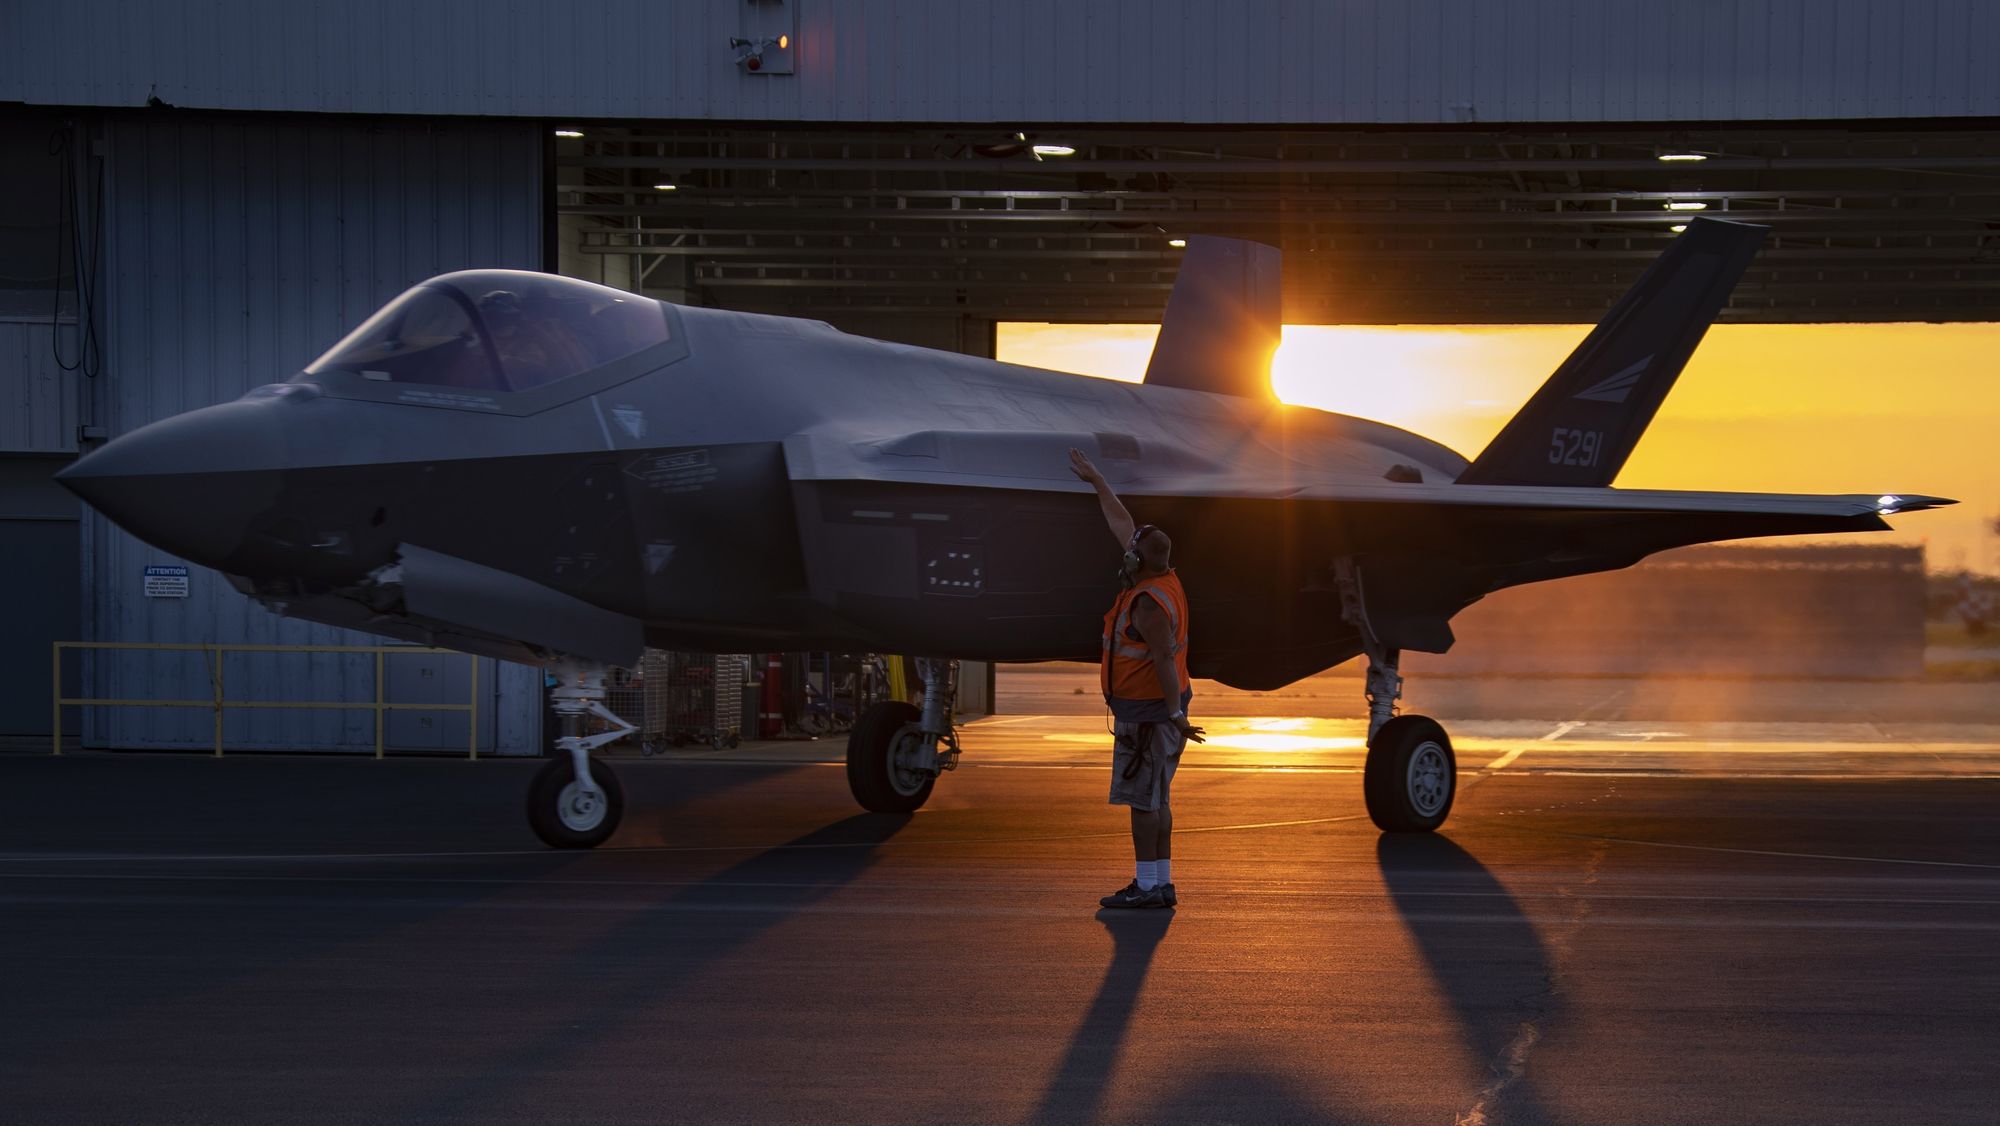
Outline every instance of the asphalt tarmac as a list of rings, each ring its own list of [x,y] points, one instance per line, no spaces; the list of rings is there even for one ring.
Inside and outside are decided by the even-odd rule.
[[[1094,901],[1130,878],[1129,850],[1086,719],[1005,716],[967,731],[968,761],[914,817],[857,815],[827,744],[750,748],[725,761],[620,761],[628,817],[613,846],[585,855],[539,849],[519,809],[534,762],[104,755],[0,756],[0,1121],[12,1123],[518,1123],[846,1121],[1495,1123],[1996,1122],[2000,1108],[2000,745],[1903,738],[1834,742],[1818,727],[1619,738],[1636,720],[1471,725],[1459,738],[1462,792],[1446,833],[1385,838],[1362,815],[1350,720],[1221,720],[1176,780],[1178,911],[1098,912]]]

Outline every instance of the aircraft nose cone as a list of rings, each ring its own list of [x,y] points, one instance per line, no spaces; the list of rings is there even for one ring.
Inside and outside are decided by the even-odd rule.
[[[255,404],[231,403],[182,414],[138,429],[115,439],[58,474],[56,479],[127,531],[154,546],[191,561],[223,569],[241,544],[251,521],[270,506],[280,492],[284,445],[269,412]]]

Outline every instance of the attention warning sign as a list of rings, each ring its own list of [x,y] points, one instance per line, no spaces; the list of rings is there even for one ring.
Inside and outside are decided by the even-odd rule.
[[[188,567],[183,564],[149,565],[144,567],[143,585],[144,595],[149,598],[188,598],[190,584]]]

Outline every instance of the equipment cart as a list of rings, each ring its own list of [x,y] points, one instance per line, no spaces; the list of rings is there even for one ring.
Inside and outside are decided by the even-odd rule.
[[[645,702],[642,729],[642,748],[651,755],[669,748],[704,743],[717,750],[739,746],[741,736],[742,697],[747,658],[739,654],[711,655],[648,650],[642,659]]]

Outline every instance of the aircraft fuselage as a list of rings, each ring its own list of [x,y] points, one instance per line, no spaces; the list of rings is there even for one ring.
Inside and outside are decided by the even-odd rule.
[[[1380,481],[1395,466],[1448,481],[1465,461],[1440,445],[1380,424],[1227,396],[1093,379],[848,336],[816,322],[671,306],[672,344],[523,394],[366,379],[348,371],[319,371],[141,429],[94,456],[69,481],[122,524],[159,547],[239,577],[242,585],[311,615],[306,597],[364,585],[410,544],[521,577],[642,623],[649,645],[696,650],[873,649],[1003,660],[1094,657],[1118,553],[1086,488],[1067,472],[1066,448],[1085,447],[1141,519],[1167,527],[1201,620],[1197,656],[1246,646],[1346,648],[1333,596],[1302,573],[1336,554],[1342,528],[1298,526],[1274,541],[1272,521],[1234,519],[1187,487],[1215,474],[1257,473],[1276,507],[1291,487],[1348,477]],[[830,456],[892,467],[896,479],[818,473]]]

